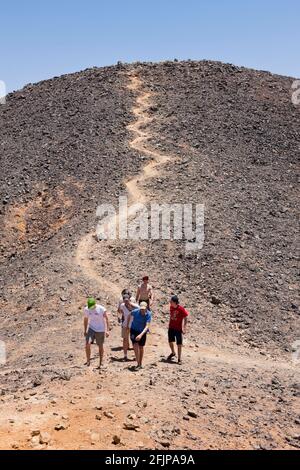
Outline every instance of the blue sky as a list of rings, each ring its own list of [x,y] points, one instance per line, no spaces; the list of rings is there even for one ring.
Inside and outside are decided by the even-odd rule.
[[[200,60],[205,59],[219,60],[258,69],[266,70],[285,75],[300,77],[300,0],[161,0],[22,0],[0,0],[0,80],[5,80],[8,92],[20,88],[30,82],[34,82],[93,66],[111,65],[120,60],[128,62],[137,61],[158,61],[175,58]]]

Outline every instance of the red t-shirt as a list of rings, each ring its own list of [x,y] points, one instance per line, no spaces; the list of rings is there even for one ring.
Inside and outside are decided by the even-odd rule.
[[[187,310],[183,307],[179,305],[175,308],[171,306],[170,307],[170,319],[169,328],[172,329],[179,331],[182,331],[182,327],[183,319],[187,317],[189,314]]]

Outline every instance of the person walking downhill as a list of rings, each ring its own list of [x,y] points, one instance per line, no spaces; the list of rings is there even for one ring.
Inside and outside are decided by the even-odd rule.
[[[109,336],[109,329],[110,331],[108,315],[106,310],[103,306],[96,304],[96,300],[93,298],[88,298],[87,305],[84,309],[84,335],[86,339],[86,355],[87,361],[86,365],[90,367],[91,351],[91,344],[95,341],[99,348],[99,355],[100,359],[99,364],[99,369],[101,369],[103,365],[104,350],[104,346],[105,338]]]
[[[142,282],[138,287],[136,295],[136,300],[139,305],[142,302],[146,302],[147,304],[148,309],[150,310],[154,297],[153,292],[153,288],[149,283],[149,276],[145,275],[142,279]]]
[[[118,319],[120,320],[121,324],[121,335],[123,339],[124,362],[129,360],[127,355],[129,348],[129,341],[130,329],[132,321],[131,312],[139,306],[133,302],[129,292],[128,293],[124,293],[123,298],[123,303],[119,307],[118,311],[119,315]]]
[[[186,309],[179,304],[178,296],[174,295],[171,299],[170,304],[170,320],[169,324],[168,335],[169,344],[171,351],[171,353],[166,360],[171,361],[176,356],[175,349],[175,340],[177,344],[178,356],[178,364],[181,364],[183,338],[183,336],[186,332],[187,320],[189,313]]]
[[[130,337],[133,344],[136,359],[137,363],[136,370],[142,369],[142,365],[144,354],[144,348],[146,341],[147,335],[151,321],[151,311],[147,309],[147,302],[141,302],[140,306],[131,312],[132,322],[130,332]]]
[[[121,316],[122,313],[120,309],[121,304],[125,301],[123,301],[123,296],[126,295],[128,295],[129,296],[132,303],[136,303],[136,301],[129,289],[126,288],[122,290],[120,300],[119,298],[118,305],[118,314],[120,314]]]

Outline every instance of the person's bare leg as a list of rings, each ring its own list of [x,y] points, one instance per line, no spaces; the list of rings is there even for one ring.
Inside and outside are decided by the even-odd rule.
[[[175,349],[174,344],[176,343],[170,342],[169,345],[172,353],[175,357]]]
[[[138,366],[142,366],[142,364],[144,353],[144,348],[143,346],[139,346],[139,359]]]
[[[182,349],[182,345],[178,345],[177,348],[178,346],[178,362],[181,362]]]
[[[137,362],[138,365],[139,363],[139,345],[136,343],[133,344],[136,360]]]
[[[124,357],[127,358],[128,351],[129,347],[129,342],[128,337],[125,337],[123,340],[123,347],[124,353]]]
[[[104,346],[102,345],[103,346],[99,346],[99,355],[100,359],[99,366],[101,368],[103,364],[104,350]]]
[[[87,366],[91,365],[90,364],[91,352],[91,347],[90,343],[86,343],[86,350]]]

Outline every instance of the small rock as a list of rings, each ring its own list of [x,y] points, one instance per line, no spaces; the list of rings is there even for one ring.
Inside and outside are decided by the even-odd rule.
[[[98,441],[99,443],[100,437],[101,436],[97,433],[92,433],[91,437],[91,441],[92,445],[95,445]]]
[[[36,446],[40,445],[39,438],[39,436],[34,436],[33,438],[32,436],[31,442],[32,446]]]
[[[163,447],[168,448],[170,447],[170,442],[166,440],[163,440],[159,442]]]
[[[119,436],[115,435],[114,434],[112,443],[115,445],[117,445],[121,443],[121,438]]]
[[[192,410],[188,410],[188,416],[193,418],[197,418],[198,416],[198,414],[194,411]]]
[[[125,422],[124,425],[124,429],[128,430],[132,430],[137,431],[139,429],[139,425],[137,425],[133,423],[129,423]]]
[[[49,444],[51,440],[51,435],[49,433],[45,432],[41,432],[39,440],[40,445],[41,444]]]
[[[211,298],[211,302],[212,304],[217,306],[221,304],[221,300],[217,298],[217,297],[213,295]]]
[[[141,417],[141,422],[146,424],[150,422],[150,419],[148,417],[144,416]]]
[[[62,423],[60,423],[56,425],[55,428],[56,431],[66,430],[68,427],[68,426]]]

